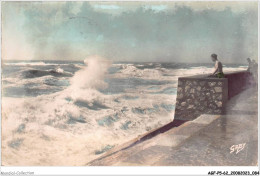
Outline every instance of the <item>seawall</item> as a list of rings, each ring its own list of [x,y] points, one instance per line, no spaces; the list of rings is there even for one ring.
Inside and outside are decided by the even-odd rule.
[[[254,84],[253,78],[250,72],[245,71],[241,71],[237,72],[226,73],[224,78],[220,78],[210,77],[210,75],[199,75],[187,77],[181,77],[178,79],[178,83],[176,103],[175,115],[174,119],[183,120],[192,120],[196,118],[202,114],[225,114],[225,106],[228,100]]]
[[[249,136],[255,136],[256,132],[252,131],[251,127],[257,131],[257,110],[250,112],[242,110],[238,115],[236,107],[257,106],[257,90],[254,96],[254,90],[248,92],[242,91],[250,88],[251,90],[254,84],[251,74],[245,71],[239,72],[226,73],[225,78],[212,78],[207,75],[200,75],[188,77],[179,77],[178,82],[177,98],[175,113],[175,118],[172,122],[136,138],[105,153],[100,157],[85,165],[178,165],[176,163],[193,161],[188,159],[187,161],[182,159],[178,160],[175,158],[168,160],[174,164],[165,164],[165,158],[172,154],[177,155],[179,150],[183,150],[181,146],[188,142],[187,148],[191,146],[196,148],[200,154],[204,152],[199,149],[200,142],[196,139],[206,134],[210,134],[207,146],[211,146],[220,139],[219,144],[223,145],[237,143],[237,135],[248,133],[243,140],[247,139],[251,140]],[[222,153],[229,150],[221,150],[222,146],[217,149],[213,147],[213,152]],[[184,158],[190,157],[186,153],[191,151],[183,151],[179,154]],[[200,159],[196,157],[192,165],[201,165],[195,162]],[[219,162],[231,162],[228,157]],[[238,123],[243,117],[247,118],[243,120],[246,123]],[[232,164],[239,161],[232,157]],[[243,125],[244,131],[239,131],[241,125]],[[217,106],[218,102],[222,102],[222,106]],[[247,133],[246,125],[250,126]],[[227,128],[230,128],[229,133],[226,133]],[[255,137],[252,146],[255,147]],[[216,105],[214,110],[211,105]],[[237,95],[243,92],[241,97]],[[247,104],[251,101],[253,105]],[[255,161],[253,154],[251,158]],[[194,103],[196,99],[199,103]],[[225,141],[227,136],[229,141]],[[158,157],[162,160],[158,162]],[[185,106],[182,105],[185,101]],[[177,106],[182,107],[177,109]],[[201,131],[201,134],[196,134]],[[192,108],[188,106],[193,106]],[[202,131],[208,129],[204,132]]]

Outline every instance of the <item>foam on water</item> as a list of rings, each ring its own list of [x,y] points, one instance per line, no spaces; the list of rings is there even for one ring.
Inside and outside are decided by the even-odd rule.
[[[213,70],[207,67],[195,68],[164,68],[159,64],[118,64],[113,64],[105,59],[95,56],[85,60],[85,65],[80,69],[69,66],[72,76],[68,77],[64,76],[59,77],[49,74],[39,77],[25,78],[14,76],[8,74],[3,76],[3,89],[8,92],[2,99],[2,159],[3,165],[83,165],[99,156],[112,148],[155,128],[159,127],[173,120],[175,104],[177,80],[178,76],[182,76],[205,73],[209,73]],[[13,96],[15,92],[12,87],[20,88],[26,92],[23,96]],[[61,73],[67,72],[64,68],[57,64],[56,72]],[[31,64],[29,68],[25,68],[17,74],[21,74],[24,70],[35,69]],[[229,71],[241,70],[244,68],[228,68]],[[116,71],[108,70],[112,67],[117,67]],[[56,91],[51,91],[51,89],[60,89]],[[44,94],[40,90],[46,91]],[[48,66],[45,71],[50,69]],[[60,68],[64,70],[57,70]],[[34,89],[35,93],[31,90]]]

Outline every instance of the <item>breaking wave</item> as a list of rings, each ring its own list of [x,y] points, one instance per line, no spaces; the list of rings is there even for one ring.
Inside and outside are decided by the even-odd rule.
[[[211,69],[204,67],[169,69],[159,64],[125,64],[119,63],[113,64],[106,59],[96,56],[87,58],[84,62],[85,63],[78,68],[79,63],[66,63],[66,65],[45,66],[33,65],[22,67],[15,65],[10,65],[4,70],[3,81],[3,89],[5,93],[2,99],[2,125],[2,159],[3,165],[65,165],[70,166],[79,165],[83,165],[114,147],[153,129],[172,121],[174,113],[177,81],[178,76],[211,71]]]
[[[48,71],[42,70],[38,70],[32,69],[34,70],[29,70],[23,71],[22,76],[25,78],[32,78],[45,76],[50,75],[56,77],[71,77],[72,75],[71,73],[65,72],[61,69],[60,68],[56,70],[46,70]]]

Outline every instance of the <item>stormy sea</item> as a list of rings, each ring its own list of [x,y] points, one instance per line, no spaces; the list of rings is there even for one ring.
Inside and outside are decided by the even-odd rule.
[[[211,73],[213,69],[214,63],[204,64],[162,63],[158,62],[142,63],[111,62],[107,60],[95,57],[80,61],[2,61],[2,155],[3,165],[55,165],[80,166],[100,156],[107,151],[144,133],[161,126],[173,120],[174,116],[177,83],[178,77],[198,74]],[[246,70],[246,65],[228,65],[224,65],[224,71]]]

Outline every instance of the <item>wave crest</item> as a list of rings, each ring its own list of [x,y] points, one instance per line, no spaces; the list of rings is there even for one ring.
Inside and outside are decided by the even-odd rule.
[[[42,70],[33,69],[24,71],[23,72],[22,74],[24,78],[32,78],[41,77],[49,75],[56,77],[70,77],[73,75],[70,73],[59,70]]]
[[[92,56],[84,60],[84,62],[86,66],[81,69],[81,70],[77,71],[70,81],[71,85],[68,89],[73,92],[72,93],[72,97],[71,98],[75,100],[81,99],[89,99],[89,97],[93,97],[93,98],[101,92],[97,91],[98,89],[107,87],[107,83],[104,80],[105,74],[106,76],[107,71],[111,64],[112,63],[108,60],[98,56]]]

